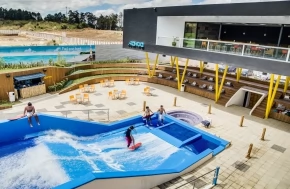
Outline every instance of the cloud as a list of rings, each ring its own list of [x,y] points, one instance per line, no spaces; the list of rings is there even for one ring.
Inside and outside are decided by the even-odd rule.
[[[59,12],[66,13],[66,6],[68,10],[80,10],[84,11],[89,10],[97,15],[97,16],[101,14],[106,15],[113,13],[117,13],[121,12],[125,9],[138,8],[150,7],[171,6],[187,5],[191,5],[195,3],[204,4],[232,3],[250,2],[275,1],[282,1],[280,0],[48,0],[44,1],[34,0],[9,0],[5,1],[2,1],[1,7],[7,8],[20,9],[37,12],[40,12],[44,17],[49,13],[54,13]],[[101,8],[105,6],[107,9]]]
[[[97,17],[101,15],[101,14],[105,16],[105,15],[116,14],[117,12],[115,10],[111,9],[108,9],[104,10],[98,10],[93,12]]]

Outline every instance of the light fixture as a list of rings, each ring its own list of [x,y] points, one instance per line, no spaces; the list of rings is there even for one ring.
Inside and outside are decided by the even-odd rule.
[[[265,34],[264,32],[264,36],[267,36],[266,32]]]
[[[243,36],[244,35],[247,33],[243,32]]]
[[[153,8],[155,12],[157,12],[157,8]]]
[[[10,78],[10,74],[8,72],[6,75],[7,78]]]
[[[226,33],[226,31],[223,32]]]
[[[288,38],[290,38],[290,35],[288,35]]]
[[[44,72],[46,72],[48,70],[44,68],[43,71]]]

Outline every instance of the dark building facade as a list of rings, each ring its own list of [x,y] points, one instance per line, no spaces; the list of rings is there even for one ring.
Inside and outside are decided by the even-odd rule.
[[[162,7],[153,8],[129,9],[124,11],[124,23],[123,48],[127,48],[167,55],[222,64],[226,64],[239,67],[288,76],[290,75],[290,61],[289,57],[290,39],[290,1],[278,1],[274,2],[243,3],[231,4],[198,5],[188,6]],[[132,42],[139,42],[137,46],[132,46]]]

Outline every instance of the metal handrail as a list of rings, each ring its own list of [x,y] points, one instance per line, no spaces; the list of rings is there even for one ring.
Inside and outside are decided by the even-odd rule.
[[[222,43],[234,44],[238,45],[255,46],[270,48],[285,50],[290,50],[290,48],[279,47],[271,46],[267,46],[255,44],[247,43],[242,43],[227,41],[212,40],[206,39],[197,39],[183,38],[175,37],[161,36],[157,36],[161,38],[166,38],[173,39],[175,38],[179,40],[179,39],[183,40],[194,41],[211,42]]]
[[[63,110],[55,111],[51,111],[39,112],[44,114],[48,112],[66,112],[65,116],[67,117],[67,112],[69,112],[76,111],[74,112],[79,111],[88,111],[88,121],[90,118],[90,111],[94,110],[103,111],[101,110],[106,110],[107,112],[107,117],[108,121],[110,121],[109,116],[109,110],[111,109],[107,108],[103,108],[105,109],[90,109],[76,110]]]
[[[202,177],[203,177],[208,174],[212,172],[214,172],[218,169],[213,169],[215,170],[212,170],[196,178],[195,178],[192,180],[177,187],[174,189],[177,189],[183,186],[193,182]]]
[[[162,38],[184,40],[193,41],[197,41],[206,42],[207,44],[207,48],[205,49],[200,49],[198,48],[194,50],[197,50],[210,51],[209,46],[210,48],[210,43],[214,42],[215,43],[223,43],[227,44],[238,45],[242,46],[242,50],[241,54],[235,54],[233,55],[239,56],[243,56],[250,57],[244,53],[246,48],[246,47],[250,46],[261,47],[265,49],[276,49],[276,56],[278,52],[277,50],[287,50],[286,60],[274,59],[270,59],[263,57],[256,57],[254,58],[263,59],[272,60],[276,61],[289,63],[290,57],[290,48],[285,48],[270,46],[264,46],[255,44],[247,43],[228,42],[224,41],[212,40],[194,39],[183,38],[175,37],[158,36],[156,42],[157,45],[159,45],[159,39]],[[178,45],[179,44],[177,48],[186,48],[181,45],[182,43],[178,41]],[[216,51],[212,51],[214,52],[223,54],[227,54],[227,53]],[[161,45],[162,47],[162,44]]]

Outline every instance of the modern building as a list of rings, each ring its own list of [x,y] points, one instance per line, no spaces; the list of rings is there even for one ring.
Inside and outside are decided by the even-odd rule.
[[[200,67],[199,78],[210,77],[213,73],[213,84],[199,82],[204,86],[208,87],[210,85],[215,94],[213,99],[218,103],[223,100],[222,104],[229,107],[232,103],[241,105],[246,107],[249,102],[254,102],[251,113],[267,118],[272,108],[280,107],[281,103],[275,100],[289,98],[289,92],[288,88],[290,71],[290,13],[289,9],[290,5],[290,1],[276,1],[272,2],[240,3],[228,4],[199,5],[166,7],[137,8],[129,9],[124,11],[124,23],[123,48],[135,49],[135,50],[155,53],[172,57],[172,67],[175,62],[176,74],[177,85],[180,90],[185,78],[185,80],[189,81],[187,89],[191,87],[192,77],[186,78],[191,75],[186,73],[187,65],[181,70],[178,64],[178,58],[183,58],[201,61]],[[223,74],[218,73],[218,65],[216,67],[216,72],[207,74],[202,71],[204,67],[203,62],[211,62],[237,68],[237,78],[235,82],[226,72]],[[268,81],[263,83],[253,79],[249,85],[249,78],[240,78],[245,81],[243,85],[239,78],[243,74],[242,69],[256,70],[264,73],[266,79],[270,79],[270,85]],[[286,76],[285,86],[279,86],[281,76]],[[248,92],[259,94],[261,97],[249,97]],[[234,85],[235,92],[223,85]],[[286,100],[281,106],[289,106]],[[252,91],[258,88],[263,91]],[[276,85],[275,87],[274,81],[276,77]],[[259,113],[255,112],[260,108]],[[275,112],[280,112],[276,108]],[[190,92],[190,89],[184,90]],[[184,71],[183,77],[181,72]],[[227,68],[225,70],[231,70]]]

